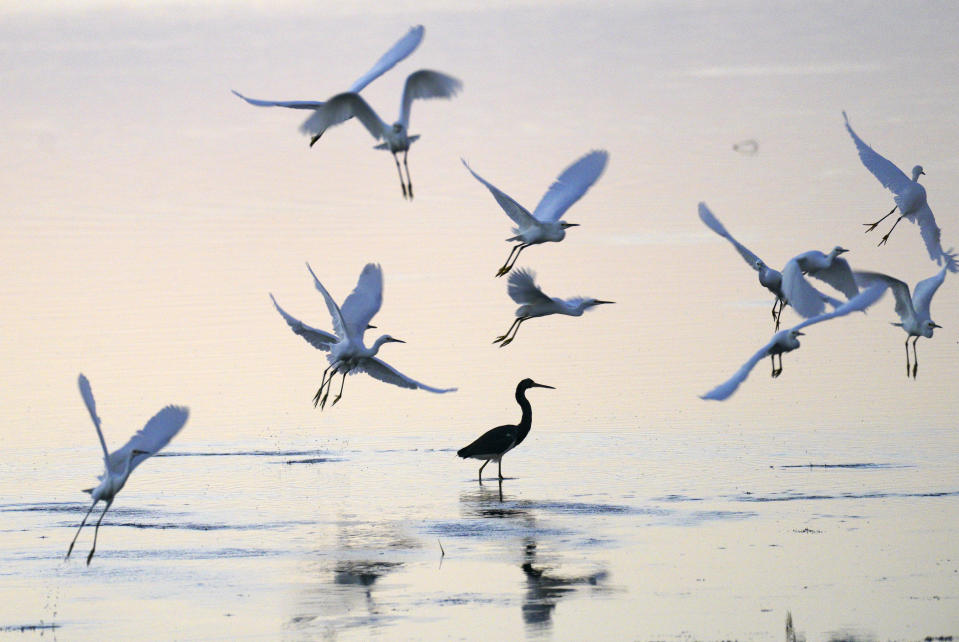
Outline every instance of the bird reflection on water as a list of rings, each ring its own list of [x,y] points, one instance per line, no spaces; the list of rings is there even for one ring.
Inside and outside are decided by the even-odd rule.
[[[536,537],[531,534],[539,529],[534,508],[529,502],[521,502],[504,498],[501,480],[494,487],[482,486],[478,489],[462,493],[460,498],[464,514],[487,519],[504,519],[517,522],[524,530],[523,536],[513,540],[522,544],[523,553],[520,567],[525,578],[526,588],[521,608],[523,619],[529,633],[551,632],[553,612],[561,599],[576,592],[579,586],[599,587],[609,576],[605,569],[582,575],[560,575],[554,567],[536,563],[539,548]]]

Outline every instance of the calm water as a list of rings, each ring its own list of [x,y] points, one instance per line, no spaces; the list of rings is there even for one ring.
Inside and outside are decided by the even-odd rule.
[[[959,566],[954,534],[959,514],[959,484],[953,431],[874,432],[867,445],[859,431],[826,426],[801,440],[791,433],[707,429],[695,433],[633,431],[596,434],[535,428],[528,440],[505,460],[506,481],[476,483],[476,466],[455,457],[456,443],[443,436],[350,436],[277,450],[270,444],[219,444],[195,451],[176,449],[139,469],[104,521],[92,566],[82,564],[92,533],[85,531],[70,562],[61,559],[86,504],[46,500],[67,478],[57,467],[31,475],[30,490],[0,507],[4,526],[1,623],[7,627],[53,623],[59,628],[43,634],[61,639],[144,635],[187,638],[363,639],[480,638],[494,630],[504,638],[555,636],[560,639],[606,636],[642,640],[781,639],[786,611],[810,640],[845,632],[867,639],[913,639],[955,633]],[[70,456],[59,453],[17,452],[18,458],[46,463]]]
[[[959,245],[959,48],[959,11],[952,2],[672,2],[477,4],[288,2],[171,4],[82,1],[0,5],[0,140],[4,274],[0,293],[0,631],[66,639],[591,638],[658,640],[782,639],[787,611],[809,642],[840,636],[893,641],[959,634],[959,452],[955,382],[959,351],[959,296],[951,274],[932,303],[937,335],[919,342],[920,376],[904,378],[902,338],[889,296],[866,314],[814,326],[773,381],[763,361],[732,399],[720,405],[696,398],[734,372],[772,334],[768,298],[734,250],[698,222],[695,205],[705,200],[730,231],[773,266],[803,251],[843,245],[856,268],[884,271],[912,283],[935,273],[915,226],[903,222],[883,248],[860,225],[887,212],[892,199],[862,166],[841,121],[844,108],[861,137],[904,168],[919,162],[945,246]],[[363,93],[374,107],[393,117],[404,75],[425,66],[463,79],[462,96],[414,105],[411,131],[422,135],[408,158],[417,200],[402,201],[392,162],[360,127],[338,126],[311,150],[297,129],[303,114],[248,106],[228,91],[275,99],[321,99],[347,86],[414,23],[427,26],[422,47]],[[577,226],[562,243],[529,248],[518,265],[536,269],[545,292],[615,300],[580,319],[533,319],[506,350],[489,343],[509,326],[515,306],[494,273],[508,253],[509,221],[460,160],[531,208],[566,164],[597,147],[610,151],[608,171],[566,217]],[[328,329],[328,314],[303,265],[307,260],[339,301],[368,261],[381,262],[387,285],[377,327],[408,342],[383,348],[388,362],[419,381],[460,391],[439,397],[352,377],[342,403],[321,413],[310,402],[325,362],[276,315],[267,293],[298,319]],[[190,406],[191,418],[168,452],[138,469],[107,516],[93,565],[82,564],[93,533],[82,534],[76,559],[61,561],[101,465],[98,444],[75,385],[79,371],[90,377],[109,446],[117,447],[167,402]],[[513,386],[526,375],[557,388],[535,392],[533,434],[505,463],[505,484],[476,484],[477,462],[457,460],[455,451],[492,426],[516,420]],[[759,141],[752,156],[732,151],[745,138]]]

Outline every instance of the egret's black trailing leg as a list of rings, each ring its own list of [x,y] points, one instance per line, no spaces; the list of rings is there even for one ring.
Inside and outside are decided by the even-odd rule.
[[[79,534],[86,522],[93,509],[95,508],[97,502],[95,500],[84,517],[68,549],[65,559],[69,558],[71,553]]]
[[[869,227],[865,232],[867,233],[873,230],[884,220],[894,213],[898,206],[894,206],[889,213],[873,223],[864,223],[863,225]]]
[[[96,523],[92,547],[88,555],[86,563],[89,567],[89,565],[95,552],[98,532],[99,528],[104,516],[111,506],[113,501],[112,499],[108,501],[104,510]]]
[[[342,375],[341,383],[341,387],[337,395],[331,403],[331,407],[335,405],[339,401],[342,396],[343,392],[343,388],[345,384],[345,379],[348,371],[344,371]]]
[[[902,220],[903,216],[900,216],[893,225],[892,227],[886,235],[884,235],[878,245],[881,246],[887,242],[889,237],[897,225]]]
[[[512,248],[505,263],[497,272],[496,276],[503,276],[511,270],[517,259],[521,250],[529,245],[525,243],[520,243]]]
[[[394,159],[398,173],[399,178],[404,199],[408,199],[406,184],[406,182],[403,176],[398,157],[397,152],[393,152]]]
[[[410,173],[408,168],[407,159],[408,150],[404,150],[403,164],[406,174],[406,180],[408,196],[409,200],[413,200],[413,192],[411,180]]]
[[[915,380],[917,374],[918,366],[917,341],[919,337],[918,335],[914,337],[913,344],[913,361],[912,376]]]

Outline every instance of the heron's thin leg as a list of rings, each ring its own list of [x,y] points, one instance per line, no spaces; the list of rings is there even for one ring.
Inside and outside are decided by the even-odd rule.
[[[485,467],[491,460],[487,459],[484,463],[480,468],[478,473],[479,477],[479,482],[481,485],[482,481],[482,472]]]
[[[86,522],[89,516],[96,505],[97,501],[94,501],[84,517],[68,549],[65,559],[69,558],[71,553],[79,534]]]
[[[771,314],[774,321],[777,317],[777,308],[779,304],[780,300],[778,296],[777,296],[772,307]]]
[[[913,365],[912,376],[915,380],[917,374],[918,366],[918,357],[916,347],[919,336],[918,335],[914,338],[913,345]]]
[[[909,349],[909,336],[906,337],[905,344],[906,356],[907,360],[906,361],[906,367],[907,379],[910,375],[911,367]]]
[[[775,378],[777,376],[775,364],[775,354],[771,354],[770,356],[771,362],[771,377]]]
[[[325,394],[320,402],[320,406],[321,410],[324,409],[327,400],[331,389],[332,379],[334,376],[340,372],[340,368],[338,367],[333,370],[326,382],[326,392]]]
[[[112,499],[107,502],[106,506],[98,520],[95,527],[95,531],[94,535],[93,544],[87,558],[87,565],[89,566],[95,551],[96,547],[97,537],[99,528],[104,516],[111,506],[113,501]]]
[[[496,338],[493,342],[494,344],[504,340],[508,337],[514,326],[516,326],[521,320],[520,318],[516,318],[513,322],[509,328],[506,333]]]
[[[331,367],[332,369],[332,364],[324,370],[323,375],[320,386],[316,394],[313,399],[315,408],[320,400],[323,388],[326,383],[327,379],[327,374]]]
[[[898,206],[894,206],[887,215],[884,216],[877,221],[873,223],[864,223],[863,225],[868,227],[866,233],[870,232],[877,227],[877,225],[887,218],[889,216],[893,214]]]
[[[393,152],[393,155],[396,166],[401,184],[404,199],[408,198],[405,180],[402,173],[399,162],[396,152]]]
[[[886,235],[882,237],[882,238],[878,245],[880,246],[886,243],[889,237],[899,222],[902,220],[903,216],[900,216]]]
[[[498,461],[498,473],[499,479],[501,482],[504,478],[502,474],[501,467],[501,463],[502,459],[501,457]]]
[[[331,407],[335,405],[339,400],[342,396],[343,392],[343,388],[345,384],[345,379],[348,371],[344,371],[342,375],[341,383],[341,387],[337,395],[331,403]]]
[[[510,261],[513,257],[514,253],[524,245],[523,243],[519,243],[511,248],[511,251],[503,265],[497,272],[496,276],[501,276],[508,272],[511,266]]]
[[[514,340],[520,326],[523,321],[527,320],[532,317],[525,316],[520,318],[519,318],[512,336],[504,340],[500,343],[500,347],[504,347],[510,343]]]
[[[522,250],[530,245],[526,243],[522,243],[518,248],[516,253],[513,258],[513,261],[509,265],[506,270],[507,272],[513,268]]]
[[[411,179],[409,171],[407,162],[407,158],[408,150],[404,150],[403,166],[406,172],[406,176],[408,196],[409,200],[413,200],[413,193]]]

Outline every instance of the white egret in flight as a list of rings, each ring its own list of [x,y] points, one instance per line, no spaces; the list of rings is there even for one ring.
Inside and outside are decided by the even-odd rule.
[[[755,254],[734,238],[708,208],[704,202],[700,202],[698,207],[700,220],[717,234],[728,240],[751,268],[757,271],[759,283],[768,290],[776,297],[771,312],[778,332],[783,307],[788,304],[786,297],[782,290],[782,273],[770,267]],[[842,303],[820,293],[822,299],[838,306]]]
[[[537,387],[555,389],[551,386],[538,383],[527,377],[516,386],[515,398],[522,411],[521,422],[517,425],[504,425],[491,429],[470,444],[459,450],[456,454],[462,458],[472,458],[486,461],[479,469],[479,482],[482,483],[482,471],[490,461],[496,461],[498,465],[499,480],[503,479],[501,468],[501,459],[506,453],[520,444],[526,437],[531,430],[532,413],[531,406],[525,395],[528,388]]]
[[[918,368],[918,358],[915,346],[920,336],[932,339],[934,329],[942,327],[931,320],[930,309],[931,299],[944,281],[947,270],[944,266],[936,275],[918,282],[912,294],[907,283],[882,273],[859,271],[855,272],[856,279],[865,286],[879,281],[889,286],[895,299],[895,310],[902,322],[891,324],[900,327],[908,334],[905,341],[907,378],[911,375],[915,379]],[[913,338],[913,363],[910,370],[909,338]]]
[[[342,396],[346,375],[364,372],[379,380],[405,388],[425,390],[436,393],[452,392],[457,388],[440,389],[425,385],[402,374],[375,356],[382,345],[389,342],[405,343],[388,335],[382,335],[368,349],[363,342],[363,336],[372,318],[380,309],[382,302],[383,278],[380,266],[370,263],[365,266],[353,291],[339,307],[307,263],[308,270],[313,277],[316,288],[323,296],[331,316],[335,334],[315,329],[292,317],[279,306],[271,293],[270,296],[276,308],[294,332],[318,349],[328,352],[329,365],[324,371],[320,387],[313,399],[315,405],[325,406],[335,374],[342,374],[341,389],[330,405],[335,405]]]
[[[83,519],[67,551],[66,558],[69,558],[77,539],[91,512],[99,501],[105,501],[106,505],[96,523],[93,544],[86,561],[88,566],[95,552],[98,530],[105,514],[110,508],[117,493],[122,489],[131,473],[137,466],[164,447],[181,429],[187,420],[189,412],[187,408],[178,406],[166,406],[150,419],[124,446],[110,453],[105,442],[90,385],[86,377],[80,373],[78,380],[80,392],[93,422],[103,451],[105,469],[103,474],[99,477],[100,483],[94,488],[83,490],[91,495],[92,504]]]
[[[535,283],[535,274],[532,270],[518,269],[510,274],[508,281],[508,294],[519,306],[515,312],[516,319],[505,334],[496,338],[493,343],[500,343],[500,347],[506,346],[513,341],[520,326],[523,322],[532,318],[555,314],[578,316],[598,305],[615,303],[611,301],[580,297],[565,299],[547,296]]]
[[[375,79],[390,69],[413,52],[421,42],[425,31],[421,24],[411,28],[408,33],[399,40],[362,76],[351,85],[348,91],[353,92],[359,92]],[[309,101],[305,100],[279,101],[255,99],[245,96],[234,90],[230,90],[236,95],[251,105],[263,107],[272,107],[276,106],[296,109],[315,110],[323,106],[324,101]],[[307,126],[308,120],[300,128],[302,132],[311,135],[311,147],[324,132]]]
[[[880,298],[886,289],[886,283],[877,283],[864,289],[858,294],[832,311],[806,320],[791,328],[777,332],[768,343],[761,348],[735,373],[727,380],[700,397],[705,400],[724,400],[732,395],[759,361],[768,356],[772,362],[771,377],[778,377],[782,371],[782,354],[801,347],[797,336],[804,336],[802,329],[817,323],[866,309]],[[777,369],[775,358],[779,355],[779,366]]]
[[[496,276],[505,275],[513,267],[521,251],[527,247],[549,241],[556,242],[563,241],[567,228],[579,225],[560,220],[567,210],[586,193],[602,174],[608,161],[608,153],[601,149],[587,154],[565,169],[546,192],[532,214],[513,199],[473,171],[465,160],[461,160],[470,173],[491,192],[496,201],[516,226],[513,230],[514,236],[505,240],[516,243],[503,266],[498,271]]]
[[[341,93],[331,98],[302,125],[307,130],[321,133],[330,127],[346,121],[353,116],[357,117],[374,139],[384,139],[383,143],[376,145],[375,149],[384,149],[392,152],[400,180],[404,198],[413,199],[413,192],[407,162],[407,156],[410,145],[418,139],[419,135],[408,136],[411,106],[414,99],[451,98],[461,90],[462,84],[458,79],[440,72],[423,69],[409,74],[405,83],[398,120],[391,125],[382,120],[363,98],[356,92]],[[403,151],[403,166],[406,171],[405,180],[396,154]],[[315,136],[312,145],[319,136]]]
[[[920,231],[930,257],[940,265],[944,263],[951,273],[959,270],[959,264],[952,249],[947,252],[942,249],[940,239],[940,230],[928,205],[925,188],[918,182],[919,175],[925,175],[922,166],[917,165],[913,168],[911,179],[894,164],[869,147],[851,128],[845,111],[842,112],[846,128],[855,143],[862,163],[882,184],[894,194],[895,205],[888,214],[873,223],[865,223],[867,233],[876,228],[879,223],[899,209],[900,216],[886,235],[882,237],[879,245],[885,244],[899,221],[905,218],[919,225]]]
[[[841,246],[836,246],[827,254],[814,250],[805,252],[794,257],[787,262],[782,271],[782,290],[790,304],[798,313],[807,318],[822,314],[825,308],[823,295],[810,284],[804,275],[813,276],[840,291],[849,299],[855,296],[859,290],[848,262],[839,256],[849,251]]]

